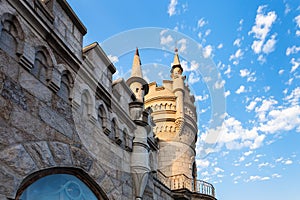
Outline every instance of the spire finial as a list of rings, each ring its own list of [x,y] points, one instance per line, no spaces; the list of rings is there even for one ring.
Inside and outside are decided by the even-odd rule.
[[[142,78],[143,76],[142,77],[141,63],[139,53],[138,47],[136,47],[136,49],[133,61],[132,67],[132,71],[131,76],[140,77]]]

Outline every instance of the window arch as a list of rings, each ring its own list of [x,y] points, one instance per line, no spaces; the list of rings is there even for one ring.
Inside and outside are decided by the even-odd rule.
[[[6,51],[10,56],[15,57],[16,55],[20,56],[23,52],[24,44],[24,34],[17,17],[9,13],[5,13],[1,16],[0,31],[0,48]]]
[[[113,118],[111,122],[111,129],[112,135],[111,133],[111,138],[116,141],[117,144],[121,144],[122,142],[121,138],[120,137],[120,132],[116,118]]]
[[[16,200],[76,200],[108,200],[107,196],[97,183],[86,173],[82,169],[72,168],[51,168],[34,173],[25,179],[22,183],[18,191],[17,190]]]
[[[71,75],[69,71],[64,71],[62,74],[61,79],[60,88],[57,93],[58,95],[59,96],[67,102],[69,102],[70,98],[70,94],[72,86],[73,86],[73,80]]]
[[[98,111],[98,121],[100,125],[103,129],[104,132],[107,127],[107,114],[105,109],[103,105],[103,104],[99,106]]]
[[[42,82],[44,82],[45,83],[47,79],[46,77],[47,73],[47,67],[48,69],[47,63],[47,59],[45,53],[41,51],[38,51],[35,56],[34,65],[32,69],[32,74]]]
[[[91,114],[90,111],[90,96],[88,92],[86,91],[84,91],[81,96],[81,113],[84,118],[86,118]]]

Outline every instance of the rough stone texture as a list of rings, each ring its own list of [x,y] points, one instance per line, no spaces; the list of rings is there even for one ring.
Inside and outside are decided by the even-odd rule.
[[[90,174],[95,180],[103,178],[106,172],[104,170],[97,162],[94,162],[90,171]]]
[[[17,84],[13,82],[8,79],[7,78],[4,82],[3,87],[1,94],[4,98],[11,100],[12,102],[17,104],[20,105],[25,111],[27,108],[27,107],[25,95],[22,88]]]
[[[93,163],[93,161],[88,154],[80,149],[75,147],[71,147],[71,152],[73,163],[74,165],[84,169],[84,170],[89,171]]]
[[[7,146],[19,143],[26,141],[33,141],[37,139],[34,135],[26,134],[22,131],[11,126],[10,126],[6,123],[1,123],[1,120],[0,122],[0,150],[2,149],[1,146],[2,144],[3,146],[3,148]]]
[[[47,168],[55,165],[55,163],[53,159],[53,157],[47,144],[47,142],[43,142],[45,141],[42,142],[30,143],[25,144],[25,148],[26,148],[28,152],[35,161],[36,165],[40,168]]]
[[[44,106],[39,108],[39,115],[42,120],[46,123],[53,128],[57,130],[64,135],[70,138],[72,138],[73,132],[72,128],[66,120],[55,112],[50,108],[46,106],[44,108]]]
[[[110,178],[108,178],[110,177],[106,175],[99,183],[99,184],[104,191],[104,192],[108,194],[108,193],[114,189],[114,185]]]
[[[15,182],[14,181],[14,175],[10,174],[4,167],[0,167],[0,193],[3,194],[9,194],[13,193],[14,189]],[[4,196],[1,197],[1,194],[0,196],[0,200],[3,198],[4,200]]]
[[[38,80],[32,75],[28,72],[24,70],[21,70],[19,78],[19,81],[22,87],[29,91],[32,95],[36,97],[40,100],[44,102],[50,102],[51,100],[52,93],[50,89],[48,88],[42,83]]]
[[[13,170],[19,174],[23,176],[24,176],[30,173],[31,171],[36,170],[36,166],[34,162],[30,156],[26,151],[22,145],[15,145],[0,152],[0,162],[3,162]]]
[[[20,130],[21,130],[30,135],[34,135],[37,138],[41,140],[48,140],[54,137],[51,135],[51,131],[47,125],[38,119],[32,116],[32,115],[16,106],[15,106],[11,114],[11,121],[10,121],[14,126]]]
[[[60,165],[61,166],[71,166],[72,164],[72,160],[69,147],[68,145],[60,142],[50,142],[49,145],[49,147],[52,153],[54,161]]]
[[[0,97],[0,117],[4,119],[6,121],[10,119],[10,115],[12,110],[12,104],[9,100],[5,99],[1,96]]]

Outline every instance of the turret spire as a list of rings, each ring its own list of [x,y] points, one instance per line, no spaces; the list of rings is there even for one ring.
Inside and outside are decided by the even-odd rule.
[[[133,61],[132,68],[131,77],[139,77],[143,78],[141,66],[141,62],[140,60],[138,48],[136,48],[136,50]]]
[[[173,63],[172,62],[171,77],[173,78],[175,74],[182,74],[183,70],[182,66],[181,66],[179,57],[178,53],[178,49],[176,47],[175,49],[175,53]]]
[[[144,102],[144,97],[148,92],[149,88],[148,84],[143,78],[141,66],[141,63],[138,48],[136,48],[135,54],[133,60],[131,76],[129,78],[126,82],[127,84],[134,93],[137,100],[137,101],[142,102]]]
[[[173,62],[172,67],[174,66],[181,65],[180,62],[178,54],[178,50],[179,49],[175,48],[175,54]]]

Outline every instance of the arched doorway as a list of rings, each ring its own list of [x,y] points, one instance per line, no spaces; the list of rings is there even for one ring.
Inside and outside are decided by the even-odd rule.
[[[83,170],[71,168],[53,168],[34,173],[24,180],[17,194],[17,200],[104,200],[108,199],[104,193],[101,189]]]

